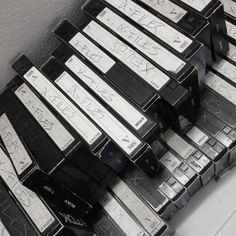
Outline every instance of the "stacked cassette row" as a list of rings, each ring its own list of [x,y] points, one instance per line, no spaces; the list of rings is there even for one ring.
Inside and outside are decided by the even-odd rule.
[[[6,89],[0,97],[0,133],[1,141],[0,158],[0,174],[1,178],[0,195],[3,199],[0,204],[0,219],[10,234],[15,236],[28,235],[79,235],[79,231],[94,232],[98,235],[157,236],[167,236],[173,234],[173,229],[166,223],[177,211],[185,206],[198,190],[232,166],[235,160],[236,128],[234,85],[235,50],[233,17],[228,11],[226,23],[223,6],[219,1],[211,0],[200,1],[186,0],[153,1],[145,0],[88,0],[78,12],[79,21],[76,26],[64,19],[54,29],[55,34],[63,43],[53,51],[52,55],[40,68],[35,65],[23,54],[13,64],[13,68],[18,74],[8,85]]]

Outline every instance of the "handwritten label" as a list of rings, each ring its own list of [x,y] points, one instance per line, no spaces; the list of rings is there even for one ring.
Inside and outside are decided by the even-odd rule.
[[[10,235],[7,230],[3,224],[1,220],[0,221],[0,235],[3,236],[10,236]]]
[[[94,21],[91,21],[89,25],[85,29],[84,27],[84,32],[100,44],[100,45],[111,53],[138,75],[145,81],[153,87],[157,91],[161,89],[170,79],[169,77],[156,67],[147,60],[126,44],[117,38]],[[171,66],[166,64],[167,70],[172,70]]]
[[[136,223],[125,210],[117,201],[112,195],[107,192],[103,198],[99,200],[99,202],[107,213],[118,226],[120,226],[125,235],[134,236],[143,236],[147,235],[145,233]]]
[[[214,69],[222,75],[229,79],[233,82],[236,83],[236,67],[234,65],[227,61],[221,58],[221,59],[218,63],[214,63],[212,66]]]
[[[107,8],[101,12],[97,17],[98,21],[99,20],[127,41],[133,45],[143,53],[165,69],[174,73],[178,73],[185,65],[186,63],[168,50],[139,30],[135,27],[113,12]]]
[[[205,9],[207,5],[211,2],[213,1],[211,0],[179,0],[181,1],[188,5],[196,10],[200,12]]]
[[[164,141],[174,150],[181,156],[185,159],[187,159],[192,153],[196,151],[196,149],[188,143],[172,130],[170,128],[163,136]]]
[[[5,154],[1,148],[0,151],[0,174],[3,179],[14,195],[19,202],[20,204],[41,233],[48,229],[52,223],[54,223],[55,219],[43,202],[41,201],[35,193],[25,187],[21,184],[9,159]]]
[[[32,161],[20,139],[12,125],[8,118],[6,114],[2,114],[0,118],[0,135],[3,142],[9,154],[18,174],[22,174],[32,163]]]
[[[112,59],[99,48],[90,41],[83,35],[81,33],[77,33],[70,41],[69,43],[79,52],[92,63],[99,69],[104,73],[106,73],[114,66],[116,62]]]
[[[117,112],[121,116],[134,128],[138,130],[144,126],[148,119],[143,115],[132,105],[126,100],[118,93],[98,76],[87,66],[74,55],[65,63],[68,68],[72,71],[87,85],[105,102]]]
[[[171,26],[152,14],[141,7],[137,4],[130,0],[106,0],[106,2],[107,2],[134,21],[138,24],[143,27],[148,31],[167,44],[175,50],[176,50],[180,53],[184,52],[192,43],[193,41],[189,38]],[[113,18],[109,18],[111,23],[113,20]]]
[[[16,95],[32,115],[40,125],[51,138],[59,148],[59,149],[63,151],[75,140],[72,136],[68,131],[50,111],[36,95],[30,89],[26,84],[22,84],[15,92]]]
[[[224,11],[230,15],[234,17],[236,17],[236,2],[235,2],[231,0],[221,0],[222,4],[223,2],[224,7]]]
[[[115,194],[120,200],[132,213],[138,220],[149,234],[153,236],[157,235],[157,234],[164,225],[164,222],[147,207],[140,198],[138,198],[136,194],[122,181],[121,180],[113,186],[112,190]]]
[[[231,37],[236,40],[236,26],[228,21],[226,19],[227,34]]]
[[[227,54],[226,53],[227,58],[228,58],[233,61],[236,62],[236,46],[232,45],[234,44],[229,43],[229,48],[230,48]]]
[[[59,86],[83,111],[89,115],[94,122],[98,124],[99,127],[120,146],[127,154],[131,154],[142,142],[135,136],[118,120],[105,108],[93,97],[75,80],[65,71],[56,81]],[[81,66],[77,67],[84,71]],[[92,76],[88,78],[93,78]],[[130,112],[127,110],[128,114]]]
[[[169,19],[175,23],[178,23],[187,13],[187,11],[182,8],[174,3],[168,0],[139,0],[142,2],[164,16]]]
[[[217,93],[224,97],[227,100],[235,105],[236,105],[236,88],[230,84],[214,73],[209,71],[206,77],[206,85]]]
[[[68,98],[65,97],[46,77],[44,77],[42,73],[33,66],[24,76],[25,79],[49,102],[55,109],[84,139],[87,143],[91,145],[101,137],[102,133],[81,111],[76,108],[76,106],[71,103]]]
[[[161,159],[160,160],[160,161],[165,168],[169,170],[171,172],[172,172],[181,165],[182,162],[177,158],[176,157],[175,155],[170,152],[168,152],[164,155],[163,155]]]
[[[202,131],[198,128],[197,127],[193,127],[186,135],[195,143],[199,146],[201,146],[206,143],[209,139],[209,136],[208,136]]]

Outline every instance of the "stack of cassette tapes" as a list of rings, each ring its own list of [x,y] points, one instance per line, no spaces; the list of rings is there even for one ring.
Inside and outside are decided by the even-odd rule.
[[[64,19],[52,30],[61,43],[52,53],[51,57],[42,66],[36,66],[27,56],[22,55],[15,60],[12,66],[18,75],[9,83],[0,97],[0,228],[2,235],[27,236],[69,236],[85,234],[103,236],[171,236],[174,232],[171,226],[171,219],[179,209],[183,208],[200,189],[235,165],[236,152],[236,1],[229,0],[181,0],[88,0],[78,12],[79,21],[74,25]]]

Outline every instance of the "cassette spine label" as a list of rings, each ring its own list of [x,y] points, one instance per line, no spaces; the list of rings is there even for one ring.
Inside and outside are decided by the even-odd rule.
[[[232,81],[232,82],[236,84],[236,66],[235,66],[229,62],[223,59],[221,59],[218,63],[214,63],[212,67],[215,70],[219,73],[221,74]]]
[[[221,0],[222,4],[223,2],[224,7],[224,11],[230,15],[231,16],[235,18],[236,16],[236,3],[234,1],[230,0]]]
[[[20,100],[31,114],[32,114],[35,119],[56,144],[61,151],[63,151],[71,144],[72,144],[75,139],[73,137],[68,131],[51,112],[42,102],[32,91],[26,84],[22,84],[15,92],[15,94]]]
[[[232,45],[234,44],[229,43],[229,48],[230,48],[227,54],[226,53],[227,58],[231,60],[236,63],[236,46]]]
[[[111,194],[108,193],[107,192],[103,198],[99,200],[99,202],[107,213],[112,219],[122,230],[126,235],[133,236],[143,236],[147,235],[145,233],[130,216],[125,210],[117,201]]]
[[[4,225],[0,219],[0,232],[2,236],[10,236],[10,235],[7,230],[5,226]]]
[[[214,91],[225,98],[227,100],[235,105],[236,105],[236,88],[221,78],[217,75],[212,72],[208,72],[208,73],[206,77],[206,85]]]
[[[227,34],[232,38],[236,40],[236,26],[230,22],[226,20]]]
[[[7,150],[13,162],[17,172],[19,176],[20,175],[29,167],[31,166],[32,162],[32,161],[30,157],[24,147],[20,139],[12,125],[8,118],[6,114],[2,114],[0,118],[0,135]]]
[[[103,72],[104,74],[108,72],[116,63],[116,62],[107,55],[100,49],[87,39],[83,34],[79,33],[77,33],[70,41],[69,43],[79,52],[87,59]]]

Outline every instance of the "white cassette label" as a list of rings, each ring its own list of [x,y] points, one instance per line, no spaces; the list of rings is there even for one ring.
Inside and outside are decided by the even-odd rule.
[[[181,161],[177,158],[170,152],[167,152],[160,160],[160,161],[166,168],[167,169],[171,172],[172,172],[181,165]]]
[[[33,66],[24,76],[25,79],[51,104],[55,109],[84,139],[89,145],[93,144],[102,134],[100,130],[79,110],[53,85],[46,77],[44,77],[42,73]]]
[[[134,21],[141,26],[174,49],[181,53],[185,51],[192,43],[193,41],[189,38],[174,28],[141,7],[137,4],[129,0],[104,0]],[[116,24],[112,22],[115,19],[109,18],[111,24]],[[120,27],[120,31],[126,31],[126,29]],[[120,26],[124,25],[124,22],[120,22]]]
[[[100,70],[105,74],[106,73],[114,66],[116,62],[102,51],[102,50],[95,45],[83,35],[81,33],[77,33],[70,41],[69,43],[79,52],[92,63]]]
[[[72,136],[68,131],[60,122],[43,103],[32,91],[26,84],[22,84],[15,92],[16,95],[32,115],[40,125],[51,138],[59,148],[62,152],[63,151],[75,140]]]
[[[226,19],[227,34],[231,37],[236,40],[236,26],[228,21]]]
[[[3,179],[23,208],[28,215],[29,217],[34,223],[41,233],[48,229],[52,223],[54,223],[55,219],[54,217],[47,208],[44,204],[38,197],[35,193],[25,187],[21,184],[9,159],[5,154],[1,148],[0,150],[0,174]]]
[[[168,0],[142,0],[140,1],[144,3],[148,6],[157,12],[161,14],[175,23],[178,23],[187,13],[187,11],[175,4]]]
[[[206,85],[216,92],[217,93],[224,97],[225,99],[229,101],[235,105],[236,105],[236,88],[221,78],[217,75],[209,71],[206,77]]]
[[[236,17],[236,2],[235,2],[232,0],[221,0],[222,4],[223,2],[224,7],[224,11],[230,15],[234,17]]]
[[[164,141],[176,152],[183,158],[186,159],[194,152],[197,150],[192,146],[189,144],[177,134],[172,130],[170,128],[163,136]]]
[[[211,0],[179,0],[181,1],[188,5],[196,10],[200,12],[205,9],[206,6],[211,2],[213,1]]]
[[[0,118],[0,135],[14,165],[18,174],[19,175],[23,173],[32,163],[32,161],[20,139],[12,125],[9,120],[6,114],[2,114]]]
[[[222,75],[229,79],[233,82],[236,83],[236,66],[235,66],[227,61],[223,59],[221,59],[218,63],[214,63],[212,66],[214,69]]]
[[[184,67],[186,63],[155,41],[129,23],[119,16],[107,8],[101,12],[97,17],[98,21],[99,20],[127,41],[133,45],[139,50],[158,64],[167,70],[172,72],[177,73]]]
[[[209,136],[206,135],[206,134],[196,127],[193,127],[186,135],[194,142],[199,146],[201,146],[209,140]]]
[[[232,45],[234,44],[229,43],[229,47],[230,49],[227,54],[226,56],[231,60],[235,62],[236,62],[236,46]]]
[[[148,233],[153,236],[157,235],[157,234],[164,225],[163,221],[156,215],[143,203],[141,199],[137,197],[137,196],[124,182],[120,180],[119,182],[115,184],[112,188],[112,190],[115,194],[120,200],[132,213],[138,220]]]
[[[135,236],[143,236],[147,235],[145,233],[136,223],[125,210],[117,201],[112,195],[107,192],[103,198],[99,200],[99,202],[107,213],[117,225],[121,227],[123,232],[126,234],[124,235]]]
[[[142,142],[135,136],[121,123],[106,109],[93,97],[77,82],[67,73],[65,72],[55,81],[60,87],[83,111],[89,115],[94,122],[98,124],[104,132],[122,148],[127,154],[131,154]],[[82,68],[81,66],[77,68]]]
[[[73,56],[65,63],[67,67],[77,75],[79,79],[80,79],[89,87],[105,102],[111,107],[122,117],[134,128],[138,130],[144,126],[148,119],[144,116],[132,105],[118,93],[98,76],[88,67],[80,60],[75,56]]]
[[[130,47],[117,38],[94,21],[91,21],[89,25],[85,29],[84,27],[84,32],[92,38],[121,61],[126,64],[129,68],[137,74],[155,89],[158,91],[171,79],[160,70],[143,57]],[[168,70],[173,70],[168,63],[163,66]],[[162,59],[162,63],[166,63]]]
[[[2,222],[0,218],[0,235],[3,236],[10,236],[10,235],[5,227]]]

